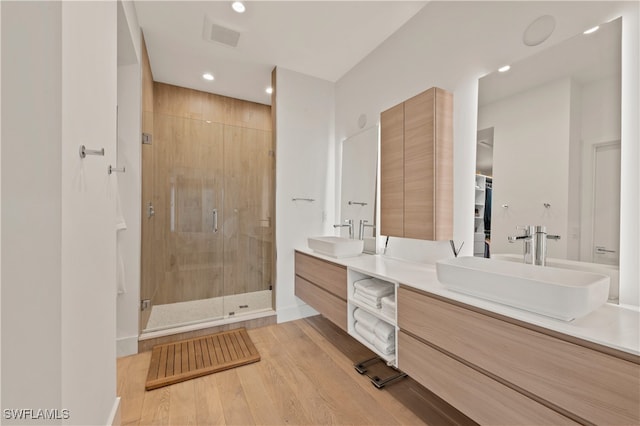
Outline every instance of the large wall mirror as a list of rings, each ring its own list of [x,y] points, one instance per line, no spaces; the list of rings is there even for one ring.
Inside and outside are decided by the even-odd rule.
[[[549,234],[560,235],[560,240],[547,242],[548,257],[617,266],[619,257],[620,211],[621,63],[621,18],[600,25],[596,32],[581,34],[514,64],[508,72],[496,72],[479,79],[479,91],[476,193],[483,192],[476,200],[476,240],[485,238],[487,247],[486,253],[475,250],[475,255],[522,254],[522,243],[509,243],[508,236],[520,234],[516,226],[529,225],[545,225]]]
[[[362,237],[365,241],[365,251],[375,251],[376,221],[376,187],[379,131],[377,125],[366,129],[344,140],[342,146],[341,203],[340,209],[342,222],[353,219],[354,229],[354,238]],[[347,228],[342,228],[341,235],[348,236]]]

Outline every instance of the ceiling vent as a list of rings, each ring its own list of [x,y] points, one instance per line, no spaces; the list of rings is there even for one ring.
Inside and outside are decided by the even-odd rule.
[[[231,29],[221,26],[211,22],[206,16],[204,22],[203,34],[203,38],[208,41],[218,42],[232,47],[237,47],[238,41],[239,41],[240,33]]]

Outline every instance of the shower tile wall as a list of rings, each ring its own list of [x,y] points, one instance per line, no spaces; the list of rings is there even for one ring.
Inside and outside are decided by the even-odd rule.
[[[160,83],[153,83],[153,109],[142,113],[152,117],[153,145],[143,145],[143,256],[142,297],[151,299],[154,305],[180,302],[269,289],[272,280],[274,162],[270,106],[220,96]],[[147,218],[147,204],[151,200],[156,215]],[[214,232],[214,208],[218,211],[218,232]]]

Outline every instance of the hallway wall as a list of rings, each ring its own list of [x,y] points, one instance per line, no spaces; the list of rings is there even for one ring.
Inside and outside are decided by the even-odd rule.
[[[46,423],[105,424],[112,422],[117,406],[115,383],[115,183],[107,173],[108,164],[115,164],[116,84],[116,2],[2,2],[2,141],[2,259],[2,400],[1,409],[39,408],[57,410],[61,418]],[[79,157],[79,148],[83,143],[90,149],[105,148],[105,156]],[[3,418],[8,423],[43,424],[42,420],[27,418],[24,422]]]

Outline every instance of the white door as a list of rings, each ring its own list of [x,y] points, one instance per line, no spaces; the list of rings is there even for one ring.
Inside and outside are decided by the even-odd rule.
[[[609,144],[602,145],[595,147],[595,160],[593,224],[593,258],[595,263],[618,265],[619,261],[620,201],[620,164],[621,158],[620,141]]]

